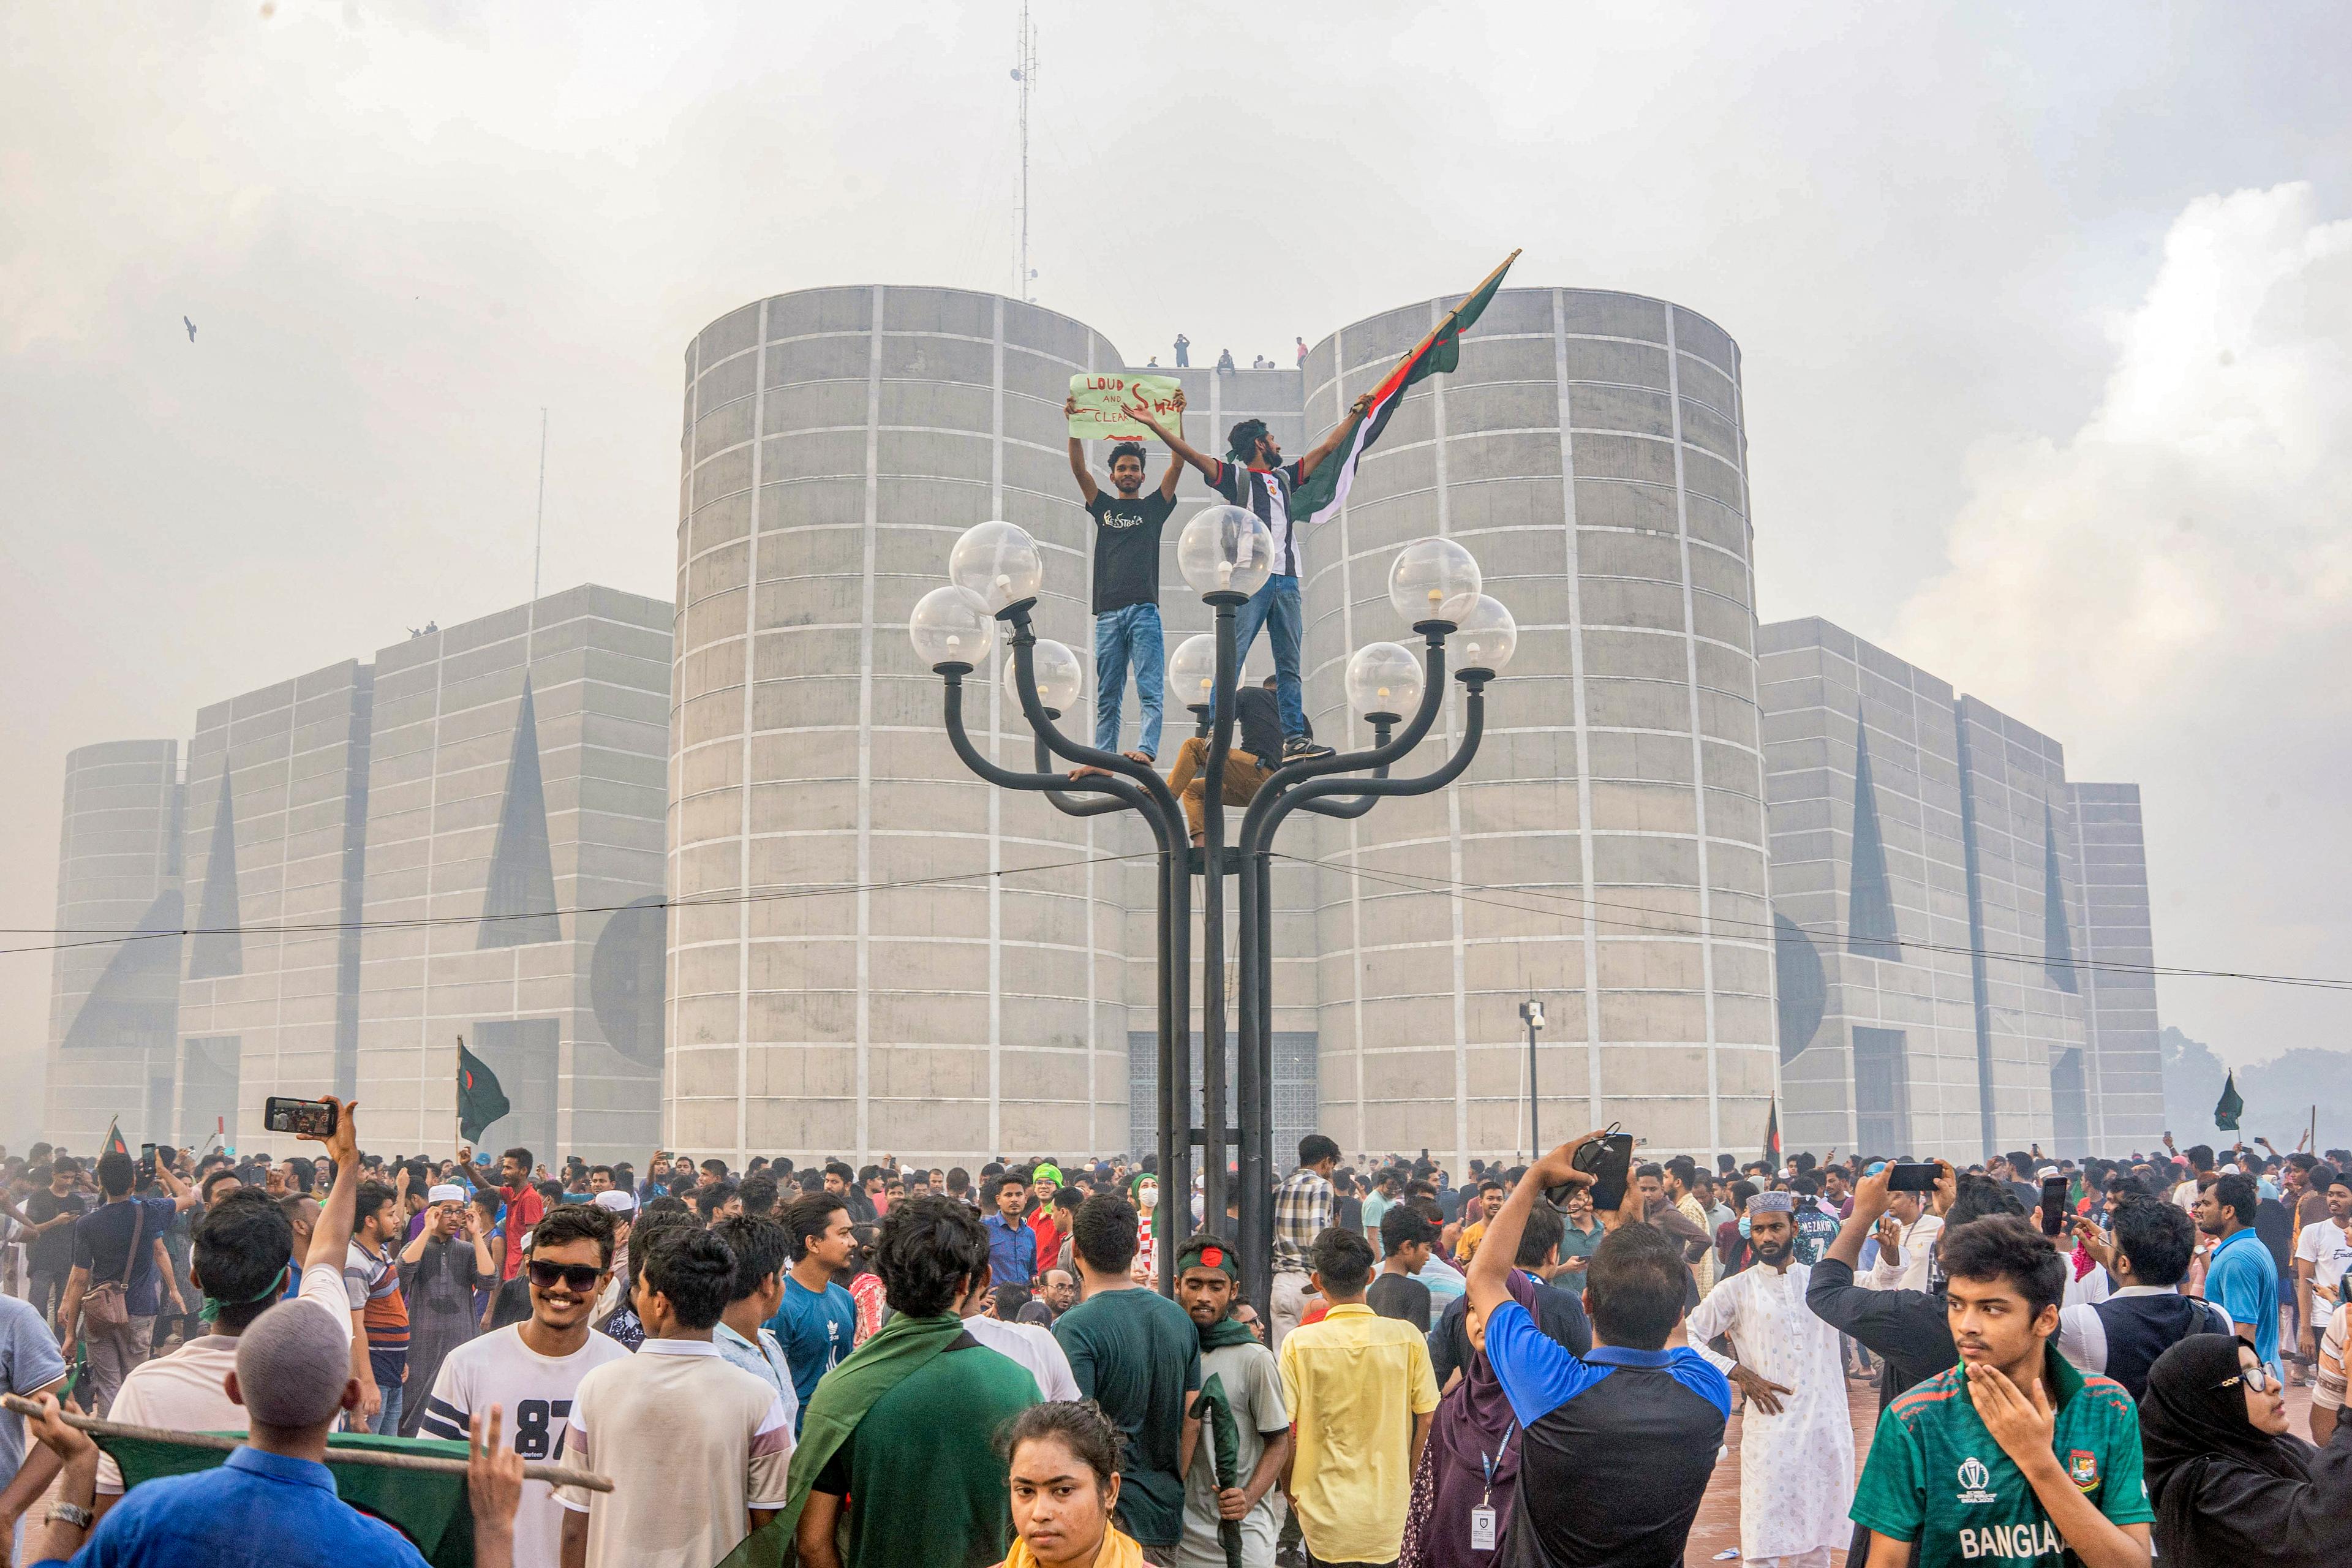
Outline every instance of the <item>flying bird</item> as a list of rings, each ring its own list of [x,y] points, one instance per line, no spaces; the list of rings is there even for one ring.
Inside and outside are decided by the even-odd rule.
[[[184,324],[186,329],[190,342],[194,342],[196,335],[196,330],[193,322],[184,315]]]

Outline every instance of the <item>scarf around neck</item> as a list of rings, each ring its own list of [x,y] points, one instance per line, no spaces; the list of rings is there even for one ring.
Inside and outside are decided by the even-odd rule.
[[[1142,1568],[1144,1561],[1139,1544],[1113,1526],[1109,1526],[1091,1568]],[[1010,1552],[999,1568],[1039,1568],[1038,1561],[1023,1540],[1016,1537]]]

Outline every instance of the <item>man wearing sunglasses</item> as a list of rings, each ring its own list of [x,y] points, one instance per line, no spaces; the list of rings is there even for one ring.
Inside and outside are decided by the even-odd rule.
[[[611,1268],[614,1231],[612,1213],[595,1205],[564,1205],[548,1211],[533,1230],[525,1268],[532,1311],[530,1320],[495,1331],[448,1352],[434,1384],[420,1430],[427,1437],[463,1439],[472,1415],[503,1405],[515,1451],[526,1460],[556,1462],[579,1384],[593,1367],[630,1356],[624,1345],[590,1327],[590,1316]],[[546,1481],[526,1481],[515,1524],[514,1568],[559,1568],[563,1510]]]

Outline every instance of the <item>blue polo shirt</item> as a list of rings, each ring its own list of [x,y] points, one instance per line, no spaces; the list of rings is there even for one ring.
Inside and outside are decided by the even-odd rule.
[[[2276,1263],[2252,1227],[2246,1227],[2221,1240],[2210,1257],[2204,1290],[2206,1300],[2222,1309],[2235,1323],[2252,1323],[2255,1329],[2254,1349],[2264,1365],[2277,1365],[2280,1303]]]
[[[425,1560],[396,1530],[341,1502],[331,1474],[325,1465],[239,1447],[215,1469],[144,1481],[123,1495],[73,1560],[75,1568],[425,1568]]]
[[[1036,1273],[1037,1252],[1035,1233],[1024,1223],[1006,1224],[1001,1213],[992,1213],[983,1221],[989,1239],[992,1284],[1028,1286]]]

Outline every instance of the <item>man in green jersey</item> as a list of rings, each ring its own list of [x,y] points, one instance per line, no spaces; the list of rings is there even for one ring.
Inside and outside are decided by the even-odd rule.
[[[1989,1568],[2149,1568],[2151,1507],[2145,1492],[2137,1413],[2126,1392],[2111,1379],[2078,1373],[2052,1349],[2068,1269],[2048,1240],[2023,1219],[1995,1215],[1946,1230],[1940,1242],[1949,1321],[1961,1364],[1903,1394],[1882,1415],[1851,1512],[1872,1533],[1868,1568],[1904,1568],[1916,1542],[1921,1568],[1979,1563]]]

